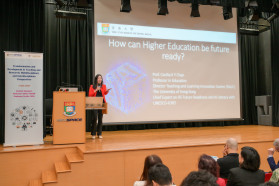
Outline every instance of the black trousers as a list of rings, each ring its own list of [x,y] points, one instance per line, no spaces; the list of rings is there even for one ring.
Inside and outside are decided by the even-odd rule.
[[[102,129],[103,121],[102,123],[103,115],[102,110],[93,110],[92,116],[92,120],[91,135],[94,136],[96,135],[96,131],[97,133],[98,136],[100,136],[102,135]],[[98,126],[97,123],[97,118],[98,120]]]

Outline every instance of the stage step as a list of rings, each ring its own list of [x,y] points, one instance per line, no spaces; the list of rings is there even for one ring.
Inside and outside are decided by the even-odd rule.
[[[44,184],[48,183],[52,183],[57,182],[57,176],[55,171],[53,170],[47,170],[49,171],[44,171],[42,174],[42,183]]]
[[[61,161],[63,162],[56,162],[55,165],[55,169],[57,173],[70,172],[71,172],[71,169],[69,163],[65,161]]]
[[[72,163],[79,162],[84,162],[84,158],[81,156],[79,152],[72,152],[70,153],[66,153],[66,157],[68,161],[68,162]]]
[[[84,159],[84,152],[79,148],[81,147],[77,147],[77,153],[79,154],[82,159]]]
[[[55,184],[56,185],[58,181],[58,175],[59,173],[72,172],[71,166],[71,162],[72,163],[84,162],[84,155],[81,149],[77,148],[76,151],[72,152],[65,153],[66,159],[67,160],[56,162],[54,164],[55,169],[53,170],[43,171],[42,174],[42,179],[32,180],[29,182],[29,186],[43,186],[44,184],[48,184],[52,185],[51,183]]]
[[[40,179],[35,179],[37,180],[32,180],[29,182],[29,186],[43,186],[42,180]]]

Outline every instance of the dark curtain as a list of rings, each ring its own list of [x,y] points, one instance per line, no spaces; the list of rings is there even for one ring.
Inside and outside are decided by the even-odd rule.
[[[45,57],[45,67],[44,65],[45,73],[44,79],[45,85],[46,98],[52,98],[53,91],[57,90],[58,86],[69,86],[81,85],[84,91],[88,92],[89,86],[92,82],[93,71],[92,66],[92,52],[93,54],[92,45],[93,39],[92,35],[93,15],[92,10],[86,10],[87,16],[87,20],[80,20],[56,18],[54,11],[56,7],[54,0],[45,0],[45,51],[44,49]],[[90,119],[90,111],[86,114]],[[89,123],[86,130],[89,130]]]
[[[259,56],[259,40],[258,35],[240,35],[240,51],[241,55],[240,56],[241,68],[242,92],[242,111],[244,122],[244,123],[249,124],[257,124],[257,113],[255,103],[255,97],[258,93],[257,84],[258,81],[257,78],[258,71],[257,73],[257,68]]]
[[[272,84],[272,109],[273,125],[275,126],[279,126],[279,106],[278,108],[279,100],[279,20],[277,17],[271,24],[271,60]]]
[[[0,73],[0,125],[0,143],[4,143],[4,128],[5,100],[4,96],[5,92],[5,81],[4,66],[5,68],[4,59],[4,51],[13,51],[36,52],[43,52],[43,35],[44,31],[43,16],[43,2],[38,0],[13,0],[11,1],[0,1]]]
[[[92,78],[92,10],[87,10],[87,20],[79,20],[56,18],[54,11],[56,7],[54,4],[46,4],[54,1],[46,0],[45,9],[45,29],[45,72],[46,98],[52,98],[52,92],[57,89],[57,86],[63,85],[81,85],[84,91],[87,91],[91,82]]]

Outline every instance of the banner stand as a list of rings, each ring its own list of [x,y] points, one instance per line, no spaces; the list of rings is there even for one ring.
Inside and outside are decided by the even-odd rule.
[[[4,146],[38,145],[44,143],[43,140],[43,53],[11,52],[5,52],[5,141]]]

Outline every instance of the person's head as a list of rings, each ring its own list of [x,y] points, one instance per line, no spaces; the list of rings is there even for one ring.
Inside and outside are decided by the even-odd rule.
[[[103,83],[103,79],[101,74],[97,74],[94,79],[94,80],[93,84],[97,86],[98,85],[102,85]]]
[[[216,184],[217,178],[207,171],[205,170],[200,170],[198,171],[192,171],[192,172],[188,174],[188,176],[182,181],[181,186],[218,186],[217,182]]]
[[[279,152],[279,138],[275,139],[275,140],[273,144],[276,151]]]
[[[204,154],[202,155],[201,155],[199,159],[198,166],[199,170],[205,170],[209,172],[215,176],[215,177],[219,177],[219,172],[220,168],[218,164],[212,157],[205,154]]]
[[[147,185],[151,186],[168,186],[172,185],[172,176],[170,172],[168,167],[161,163],[159,163],[153,166],[148,170],[148,174]]]
[[[147,180],[148,175],[148,171],[150,168],[151,167],[155,165],[155,164],[162,163],[162,161],[159,156],[155,155],[150,155],[145,158],[145,159],[143,171],[140,179],[142,181]]]
[[[232,151],[237,152],[238,150],[238,144],[237,140],[233,138],[230,138],[226,141],[225,148],[227,151]]]
[[[246,147],[242,147],[241,152],[239,156],[239,161],[240,167],[245,169],[248,170],[253,171],[257,171],[259,169],[260,165],[260,157],[257,151],[252,147],[244,146]]]

